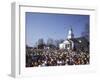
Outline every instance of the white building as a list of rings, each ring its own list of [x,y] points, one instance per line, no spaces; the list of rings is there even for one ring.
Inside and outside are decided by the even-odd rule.
[[[64,49],[71,50],[75,49],[73,50],[82,50],[89,51],[89,42],[85,37],[81,37],[75,38],[73,32],[72,27],[68,32],[68,34],[67,39],[62,42],[64,43],[59,44],[59,49]]]
[[[59,48],[62,49],[73,49],[74,47],[74,43],[71,39],[75,38],[74,37],[74,36],[72,28],[68,31],[68,35],[67,38],[63,43],[59,44]]]

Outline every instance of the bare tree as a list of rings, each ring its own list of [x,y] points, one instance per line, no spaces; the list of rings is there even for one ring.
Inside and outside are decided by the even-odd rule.
[[[55,41],[51,38],[50,37],[47,41],[47,46],[51,48],[54,48],[55,47],[54,42]]]
[[[83,38],[84,36],[89,42],[89,36],[90,38],[89,33],[89,24],[87,24],[89,23],[85,24],[84,31],[82,33]]]
[[[50,37],[47,41],[47,45],[52,45],[53,43],[53,39],[51,38]]]
[[[42,38],[38,40],[38,47],[39,49],[43,49],[45,44],[43,39]]]
[[[57,47],[59,47],[59,40],[55,40],[54,45]]]
[[[59,40],[55,40],[54,45],[57,47],[55,48],[59,48],[59,44],[63,42],[65,40],[61,39]]]

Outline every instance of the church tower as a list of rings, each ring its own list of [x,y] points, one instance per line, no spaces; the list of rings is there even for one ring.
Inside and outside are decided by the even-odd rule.
[[[67,39],[71,39],[75,37],[74,36],[72,28],[70,28],[68,32],[68,36]]]

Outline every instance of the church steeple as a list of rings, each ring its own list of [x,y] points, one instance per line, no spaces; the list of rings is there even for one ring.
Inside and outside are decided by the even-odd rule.
[[[67,39],[71,39],[75,37],[74,36],[72,28],[70,28],[68,32],[68,36]]]

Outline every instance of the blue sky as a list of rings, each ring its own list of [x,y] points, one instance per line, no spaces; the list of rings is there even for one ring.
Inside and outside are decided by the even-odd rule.
[[[26,33],[25,31],[26,37],[26,44],[30,46],[34,46],[35,44],[38,40],[38,39],[43,38],[45,42],[46,42],[48,38],[51,38],[55,40],[64,39],[68,38],[67,37],[68,31],[72,26],[73,32],[75,37],[80,37],[82,32],[84,31],[84,28],[87,23],[89,24],[89,15],[82,15],[66,14],[58,14],[44,13],[40,13],[26,12],[25,16],[25,20],[26,24],[25,23],[26,29]]]

